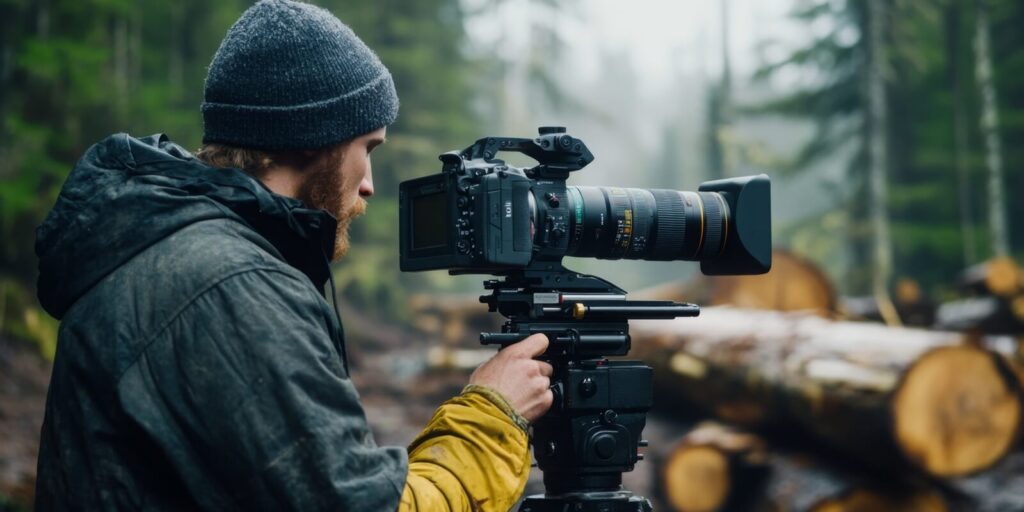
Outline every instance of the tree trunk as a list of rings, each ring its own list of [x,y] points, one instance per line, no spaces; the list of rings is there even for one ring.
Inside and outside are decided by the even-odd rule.
[[[113,77],[116,96],[115,100],[122,115],[126,111],[128,105],[129,93],[128,89],[129,81],[129,33],[128,20],[124,15],[118,14],[113,20]]]
[[[886,0],[868,0],[867,46],[868,58],[866,78],[867,100],[867,124],[869,203],[873,236],[873,261],[872,288],[882,316],[889,325],[900,325],[900,320],[888,292],[888,285],[892,272],[892,249],[887,205],[888,129],[886,83],[885,29],[887,17]]]
[[[967,115],[965,109],[967,98],[964,93],[963,70],[961,63],[961,19],[963,12],[961,6],[962,0],[949,0],[945,10],[946,46],[946,57],[949,85],[953,103],[953,166],[956,171],[956,188],[961,220],[961,236],[964,248],[964,266],[971,266],[977,260],[974,229],[974,208],[971,199],[971,181],[968,171],[967,155],[968,151],[967,128]]]
[[[886,470],[909,466],[939,477],[961,475],[984,469],[999,460],[1016,440],[1021,416],[1018,384],[1004,359],[967,342],[964,335],[850,322],[835,322],[813,316],[726,308],[706,308],[699,318],[632,322],[633,356],[655,366],[656,403],[679,404],[681,399],[708,410],[723,420],[754,427],[778,427],[798,437],[800,431],[811,432],[821,441],[867,465]]]
[[[987,185],[989,209],[989,230],[992,253],[998,257],[1005,257],[1010,254],[1007,221],[1005,214],[1006,210],[1003,188],[1001,143],[999,135],[999,124],[995,85],[992,73],[989,26],[989,12],[986,0],[976,0],[976,28],[974,46],[976,64],[975,71],[977,85],[981,93],[982,109],[980,125],[984,141],[988,174]]]
[[[168,81],[170,85],[172,98],[176,101],[180,101],[183,96],[184,82],[184,65],[185,57],[184,53],[185,45],[183,38],[184,33],[183,26],[183,12],[184,6],[176,1],[170,4],[170,21],[172,28],[169,52],[170,52],[170,60],[168,68]]]
[[[966,97],[964,93],[962,79],[963,72],[960,59],[961,23],[961,0],[950,0],[946,8],[946,17],[945,21],[947,38],[946,56],[948,65],[948,73],[952,96],[953,108],[953,142],[954,162],[957,178],[962,242],[965,266],[971,266],[976,260],[976,253],[971,192],[971,183],[968,171],[967,156],[968,149],[967,130],[967,116],[965,110]]]
[[[36,26],[36,32],[39,38],[44,41],[49,38],[51,19],[50,4],[50,0],[39,0],[37,7]]]

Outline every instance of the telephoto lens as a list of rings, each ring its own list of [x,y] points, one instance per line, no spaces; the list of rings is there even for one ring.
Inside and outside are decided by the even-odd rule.
[[[696,192],[654,189],[571,186],[567,187],[570,200],[570,246],[566,255],[607,259],[678,260],[701,260],[721,255],[728,228],[729,207],[720,194],[712,192]]]
[[[569,205],[569,246],[565,255],[605,259],[680,260],[701,261],[706,274],[763,273],[770,269],[770,203],[769,182],[766,175],[706,182],[698,191],[582,186],[567,186]]]

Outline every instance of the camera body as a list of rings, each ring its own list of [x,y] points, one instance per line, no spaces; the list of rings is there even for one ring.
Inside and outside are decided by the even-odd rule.
[[[590,163],[594,156],[582,141],[565,133],[562,127],[541,127],[539,137],[532,139],[494,137],[482,138],[464,151],[441,154],[442,173],[401,182],[399,197],[400,219],[400,266],[403,271],[446,269],[458,273],[499,274],[538,262],[558,262],[566,255],[610,259],[699,260],[705,274],[759,274],[770,269],[770,182],[765,174],[703,183],[697,192],[600,187],[566,186],[569,175]],[[520,152],[537,160],[537,167],[513,168],[495,156],[502,151]]]
[[[531,236],[531,213],[529,205],[533,183],[522,170],[499,165],[463,161],[457,154],[447,153],[441,157],[444,164],[442,173],[404,182],[400,186],[401,267],[402,271],[442,269],[494,269],[522,267],[529,263],[533,254],[533,240]]]
[[[566,180],[571,172],[581,168],[594,159],[583,143],[556,128],[543,128],[537,139],[484,138],[462,152],[449,152],[441,155],[442,173],[406,181],[400,184],[400,264],[403,271],[446,269],[484,273],[527,266],[535,256],[562,255],[569,244],[567,237],[569,206],[566,196]],[[549,163],[529,169],[514,168],[494,158],[498,151],[521,151]]]

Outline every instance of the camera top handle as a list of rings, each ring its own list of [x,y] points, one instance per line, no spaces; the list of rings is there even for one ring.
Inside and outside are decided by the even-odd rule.
[[[494,137],[481,138],[459,154],[464,160],[481,159],[492,162],[498,152],[519,152],[532,158],[540,164],[525,171],[530,178],[566,179],[571,172],[581,169],[593,161],[594,157],[583,141],[565,133],[566,127],[541,127],[537,138],[532,139],[520,138]]]

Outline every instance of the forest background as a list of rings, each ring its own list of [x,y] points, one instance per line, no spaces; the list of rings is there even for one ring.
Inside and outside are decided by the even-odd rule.
[[[375,50],[394,75],[402,105],[399,120],[389,129],[389,143],[374,155],[375,194],[367,216],[353,224],[353,251],[334,270],[346,304],[386,324],[401,321],[409,294],[426,291],[477,291],[480,278],[398,273],[396,185],[402,180],[439,171],[437,155],[487,135],[530,136],[543,124],[565,125],[593,149],[597,162],[573,178],[572,183],[691,189],[708,179],[767,171],[773,178],[774,243],[816,261],[845,295],[877,294],[891,288],[898,277],[912,278],[934,297],[953,294],[953,276],[968,265],[999,255],[1024,257],[1024,117],[1024,4],[1015,0],[722,0],[718,2],[543,0],[315,1],[335,13]],[[236,0],[0,0],[0,336],[34,342],[45,356],[52,356],[58,323],[41,311],[35,298],[34,229],[46,215],[74,163],[89,145],[116,131],[141,136],[161,131],[186,148],[198,148],[202,131],[199,109],[206,67],[226,29],[251,2]],[[575,261],[572,268],[611,276],[628,290],[687,277],[696,270],[693,264]]]

